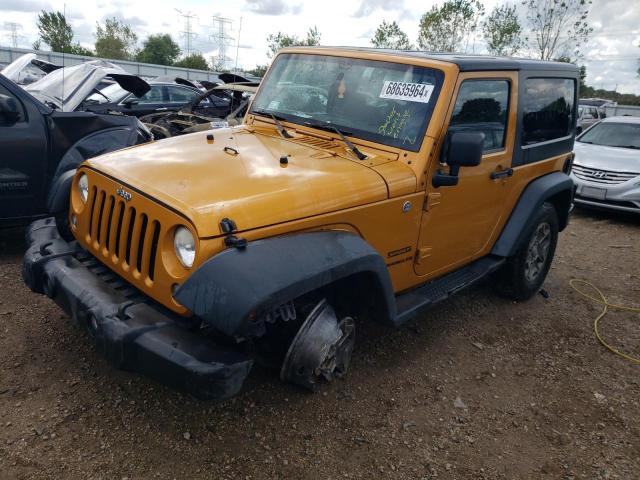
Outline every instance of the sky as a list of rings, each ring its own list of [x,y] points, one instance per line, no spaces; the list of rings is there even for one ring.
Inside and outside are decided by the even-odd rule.
[[[96,22],[103,22],[105,18],[114,16],[125,21],[133,27],[141,43],[147,35],[154,33],[168,33],[184,48],[185,14],[192,15],[192,48],[209,58],[218,52],[213,16],[228,18],[226,55],[230,58],[226,66],[233,69],[236,64],[242,69],[249,69],[258,64],[268,64],[266,36],[279,31],[303,37],[310,26],[316,26],[322,35],[322,45],[371,46],[370,40],[376,28],[383,20],[396,21],[415,44],[420,17],[433,5],[437,4],[436,0],[331,0],[312,1],[294,0],[182,0],[178,2],[166,0],[139,0],[135,2],[119,0],[0,0],[0,45],[10,46],[9,22],[20,24],[18,31],[18,46],[29,47],[37,37],[36,23],[37,13],[41,10],[64,10],[74,29],[75,40],[87,47],[93,47]],[[587,70],[587,84],[597,88],[615,89],[619,92],[640,94],[640,79],[637,74],[640,60],[640,3],[636,0],[593,0],[588,19],[594,30],[588,43],[583,49],[584,60]],[[483,53],[484,45],[479,38],[469,47],[469,52]],[[489,12],[499,0],[484,0],[485,9]]]

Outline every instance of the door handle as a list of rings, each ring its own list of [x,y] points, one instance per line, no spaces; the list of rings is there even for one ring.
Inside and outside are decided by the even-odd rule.
[[[159,107],[161,108],[156,108],[155,111],[166,111],[169,109],[166,107]]]
[[[491,172],[490,177],[493,180],[501,178],[511,177],[513,174],[513,169],[511,168]]]

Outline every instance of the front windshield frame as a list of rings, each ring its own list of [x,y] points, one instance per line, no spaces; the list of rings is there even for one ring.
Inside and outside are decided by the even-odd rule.
[[[250,114],[261,116],[275,115],[281,120],[311,128],[317,127],[325,130],[336,128],[344,132],[345,136],[384,145],[389,147],[416,152],[420,150],[444,82],[445,72],[436,66],[430,66],[407,62],[398,62],[356,57],[345,57],[337,55],[293,52],[279,54],[264,79],[251,105]],[[391,105],[387,117],[378,117],[381,121],[389,118],[395,111],[394,105],[402,105],[408,109],[409,105],[418,112],[417,121],[413,126],[415,134],[407,142],[407,135],[389,136],[379,132],[358,128],[358,123],[345,124],[331,120],[326,121],[313,115],[330,117],[330,112],[315,112],[310,116],[300,110],[298,116],[290,111],[281,111],[261,105],[261,98],[270,87],[270,83],[279,81],[273,77],[278,70],[278,62],[294,61],[299,58],[308,62],[334,60],[338,63],[348,64],[350,69],[354,65],[366,68],[370,67],[372,71],[378,70],[382,73],[396,71],[405,76],[414,74],[419,78],[431,77],[433,84],[427,83],[422,84],[433,88],[426,101],[416,101],[391,99],[387,102]],[[317,84],[297,85],[293,86],[327,91],[326,100],[328,105],[330,93],[325,84]],[[379,88],[365,93],[383,98]],[[388,82],[384,76],[381,81],[385,86]],[[411,81],[405,82],[395,82],[411,84]],[[338,82],[339,73],[334,82]],[[418,108],[416,104],[424,106]]]
[[[617,148],[640,149],[640,123],[624,122],[598,122],[579,136],[576,141],[580,143]],[[600,138],[599,137],[609,140],[616,137],[606,134],[601,134],[601,129],[620,128],[620,126],[627,126],[637,130],[639,134],[634,143],[632,135],[628,142],[622,141],[623,145],[617,144],[613,144],[612,142],[604,143],[599,142]],[[598,137],[592,139],[596,134]]]

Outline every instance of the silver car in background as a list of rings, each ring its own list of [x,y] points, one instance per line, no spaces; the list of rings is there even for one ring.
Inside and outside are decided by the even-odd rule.
[[[576,186],[575,204],[629,212],[640,213],[640,117],[625,117],[609,117],[594,125],[579,136],[576,140],[574,149],[575,155],[571,176]]]

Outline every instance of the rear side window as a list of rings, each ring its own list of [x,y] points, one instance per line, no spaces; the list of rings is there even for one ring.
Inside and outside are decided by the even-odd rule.
[[[169,102],[174,103],[187,103],[193,100],[198,96],[199,92],[184,88],[171,86],[168,87],[169,97]]]
[[[509,82],[505,80],[467,80],[461,84],[448,130],[449,132],[464,131],[481,132],[485,134],[484,151],[494,150],[503,148],[508,110],[509,88]]]
[[[523,106],[522,143],[525,146],[569,136],[572,130],[575,92],[575,81],[571,79],[553,78],[530,78],[525,80],[525,91],[521,101]]]

